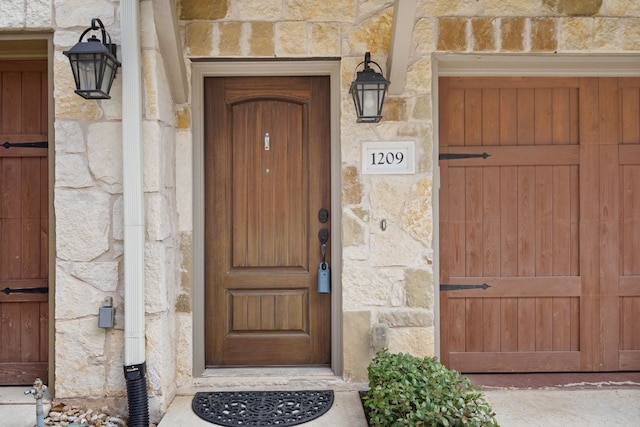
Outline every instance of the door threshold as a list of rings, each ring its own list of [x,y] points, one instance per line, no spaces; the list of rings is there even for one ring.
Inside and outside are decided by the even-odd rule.
[[[231,390],[292,390],[331,389],[337,391],[354,391],[362,389],[367,384],[354,383],[334,374],[330,367],[251,367],[233,368],[226,367],[222,368],[207,368],[200,377],[194,378],[189,386],[178,388],[178,394],[185,395],[193,394],[198,391]]]
[[[206,368],[202,376],[205,377],[225,377],[229,376],[240,377],[254,376],[273,377],[291,377],[310,376],[314,377],[321,376],[334,376],[333,372],[330,367],[279,367],[232,367],[210,368]]]

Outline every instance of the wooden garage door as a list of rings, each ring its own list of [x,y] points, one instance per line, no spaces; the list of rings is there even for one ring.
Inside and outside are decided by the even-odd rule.
[[[47,382],[48,354],[48,198],[47,137],[48,124],[47,105],[47,62],[38,60],[12,61],[0,61],[0,385],[21,384],[31,384],[38,377]]]
[[[464,372],[593,371],[636,369],[640,368],[640,341],[630,328],[640,320],[640,251],[640,147],[638,79],[594,78],[557,79],[553,78],[441,78],[440,83],[440,142],[441,358],[446,365]]]

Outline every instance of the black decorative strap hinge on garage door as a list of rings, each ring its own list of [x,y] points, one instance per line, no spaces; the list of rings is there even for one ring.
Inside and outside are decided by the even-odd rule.
[[[477,289],[481,289],[485,290],[492,287],[486,283],[481,284],[440,284],[440,291],[463,290]]]
[[[34,142],[26,142],[14,143],[7,141],[0,145],[6,149],[8,149],[13,147],[18,148],[48,148],[48,141]]]
[[[28,294],[41,294],[48,293],[48,288],[46,287],[24,288],[11,288],[7,287],[0,291],[6,295],[7,295],[15,293]]]
[[[451,160],[456,159],[477,158],[481,158],[485,159],[491,156],[484,151],[483,153],[443,153],[439,154],[439,160]]]

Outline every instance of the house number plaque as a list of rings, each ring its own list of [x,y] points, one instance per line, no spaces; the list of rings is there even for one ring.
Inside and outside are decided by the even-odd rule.
[[[415,141],[373,141],[362,143],[362,174],[411,174],[415,173]]]

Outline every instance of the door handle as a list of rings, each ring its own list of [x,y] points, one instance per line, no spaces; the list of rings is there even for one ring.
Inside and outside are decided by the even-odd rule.
[[[318,293],[325,294],[330,293],[330,270],[329,265],[326,261],[326,250],[327,242],[329,239],[329,232],[327,228],[324,227],[319,230],[318,237],[321,244],[321,249],[322,259],[319,265],[318,270],[318,278],[317,283]]]

